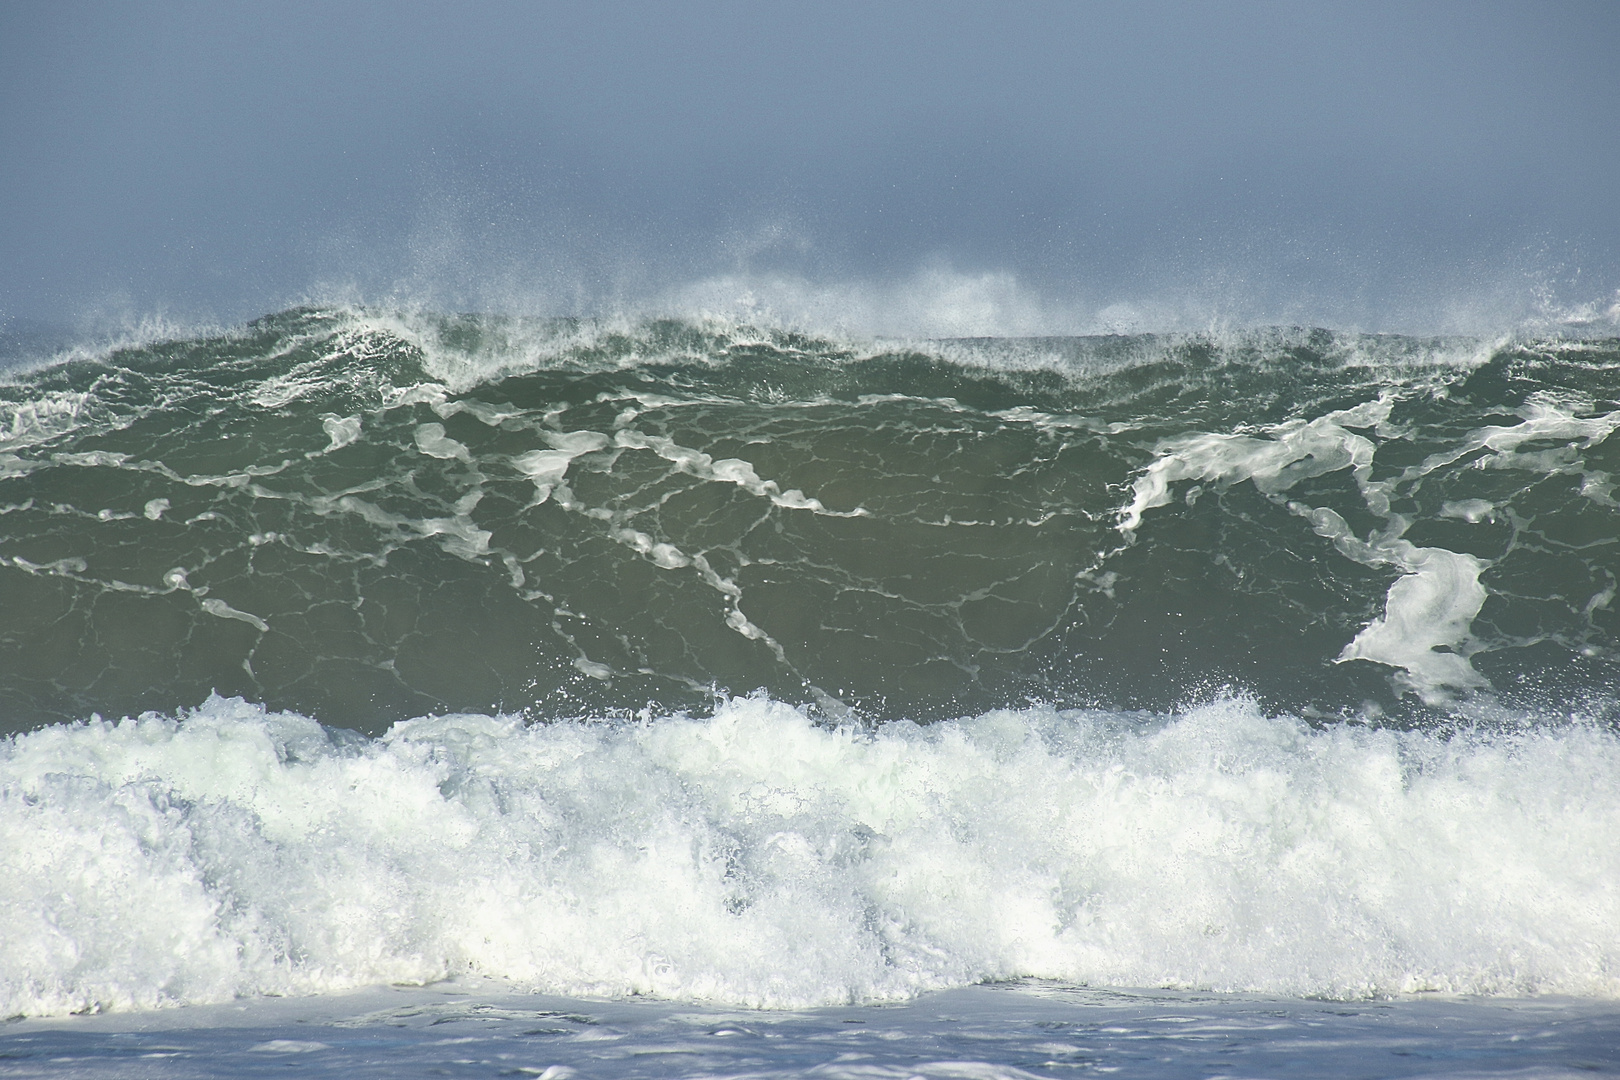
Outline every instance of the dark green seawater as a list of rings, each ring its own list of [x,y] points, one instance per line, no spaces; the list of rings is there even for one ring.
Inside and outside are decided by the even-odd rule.
[[[1304,717],[1384,717],[1401,723],[1495,708],[1605,712],[1616,694],[1620,533],[1620,341],[1407,339],[1284,329],[1218,335],[856,343],[700,321],[601,323],[301,309],[270,316],[229,334],[100,350],[11,371],[0,389],[0,730],[193,706],[215,691],[374,733],[423,713],[508,711],[539,718],[708,708],[716,694],[764,691],[837,717],[939,719],[1028,704],[1164,710],[1232,691]]]

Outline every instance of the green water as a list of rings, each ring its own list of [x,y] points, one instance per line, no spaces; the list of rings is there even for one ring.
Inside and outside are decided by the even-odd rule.
[[[928,720],[1028,702],[1162,709],[1230,689],[1306,715],[1423,718],[1492,705],[1604,708],[1616,685],[1617,504],[1620,342],[1422,340],[1285,330],[1207,337],[847,343],[703,322],[600,324],[299,309],[266,318],[230,335],[111,349],[15,374],[0,386],[0,720],[5,729],[194,705],[216,690],[373,732],[424,712],[507,710],[539,717],[707,707],[716,693],[766,692],[838,715]],[[1392,585],[1415,570],[1386,553],[1422,549],[1473,556],[1484,601],[1449,637],[1432,619],[1412,632],[1474,672],[1437,681],[1375,659],[1336,660],[1387,609]],[[1235,473],[1174,479],[1133,531],[1120,526],[1150,465],[1177,455],[1177,439],[1241,435],[1263,450],[1300,425],[1384,402],[1376,424],[1334,424],[1325,441],[1370,448],[1364,476],[1319,447],[1272,480]],[[1316,526],[1329,510],[1378,555],[1354,557]],[[1513,430],[1511,449],[1471,444],[1489,429]]]

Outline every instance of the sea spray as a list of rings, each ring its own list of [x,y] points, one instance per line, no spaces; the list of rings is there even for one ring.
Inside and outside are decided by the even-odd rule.
[[[783,703],[754,696],[721,703],[712,716],[526,725],[515,718],[460,715],[409,720],[368,741],[297,716],[218,697],[183,715],[56,726],[9,740],[0,753],[0,1008],[30,1015],[316,992],[478,974],[549,993],[658,996],[770,1007],[895,1000],[936,988],[1029,976],[1102,986],[1166,986],[1351,998],[1414,992],[1620,996],[1620,848],[1620,738],[1588,722],[1445,734],[1306,724],[1231,698],[1169,716],[1023,708],[925,726],[830,727]]]

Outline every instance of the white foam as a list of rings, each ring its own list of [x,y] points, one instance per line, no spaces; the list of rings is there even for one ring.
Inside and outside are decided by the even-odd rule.
[[[475,487],[454,503],[455,515],[447,517],[417,519],[391,513],[371,502],[358,497],[356,492],[375,490],[378,484],[368,483],[350,491],[318,496],[254,489],[257,497],[281,499],[298,502],[320,515],[351,514],[394,537],[399,542],[422,538],[438,538],[441,549],[460,558],[475,561],[488,554],[492,531],[479,528],[469,515],[483,497],[482,489]]]
[[[1533,395],[1519,413],[1523,418],[1520,424],[1480,428],[1455,450],[1433,455],[1410,473],[1423,475],[1484,448],[1495,452],[1478,458],[1475,464],[1481,468],[1521,470],[1545,474],[1568,474],[1580,477],[1579,494],[1602,506],[1613,507],[1618,505],[1612,494],[1615,484],[1607,471],[1590,468],[1580,453],[1606,441],[1620,425],[1620,410],[1584,418],[1576,413],[1590,410],[1590,400],[1564,400],[1548,394]],[[1519,449],[1526,443],[1534,441],[1559,441],[1565,445],[1529,451]]]
[[[713,718],[536,725],[475,715],[403,722],[375,743],[335,740],[311,720],[216,698],[188,717],[50,727],[0,745],[0,1007],[7,1015],[153,1006],[483,974],[562,994],[648,994],[766,1006],[892,999],[938,987],[1026,975],[1105,985],[1170,985],[1340,997],[1422,990],[1620,995],[1620,738],[1583,723],[1490,736],[1308,727],[1229,699],[1162,721],[1029,709],[920,728],[903,722],[869,733],[818,726],[790,707],[754,697],[724,704]]]
[[[415,441],[419,450],[425,455],[439,459],[451,459],[471,462],[470,453],[465,445],[447,436],[443,424],[427,423],[418,426],[415,431]]]
[[[1583,473],[1579,494],[1601,505],[1609,507],[1620,507],[1620,501],[1614,498],[1614,492],[1617,482],[1607,471],[1590,469]]]
[[[1486,426],[1473,432],[1464,442],[1448,451],[1432,455],[1411,472],[1413,476],[1426,474],[1482,449],[1496,451],[1492,458],[1485,459],[1494,467],[1550,471],[1571,465],[1576,449],[1588,449],[1606,440],[1620,425],[1620,409],[1600,416],[1578,417],[1579,403],[1561,400],[1543,395],[1532,395],[1518,414],[1523,418],[1519,424]],[[1568,454],[1550,463],[1546,454],[1521,454],[1518,449],[1528,441],[1565,440]]]
[[[675,546],[666,542],[659,542],[647,533],[627,527],[614,527],[609,529],[609,535],[619,542],[627,545],[648,558],[663,569],[678,569],[691,565],[692,560]]]
[[[1348,410],[1337,411],[1311,421],[1296,420],[1264,429],[1264,439],[1241,433],[1229,434],[1195,433],[1165,441],[1158,449],[1158,457],[1133,484],[1133,500],[1122,512],[1119,528],[1128,537],[1139,528],[1145,510],[1168,504],[1170,483],[1191,479],[1232,484],[1251,479],[1259,490],[1272,495],[1283,493],[1301,480],[1352,467],[1364,483],[1376,448],[1370,440],[1347,429],[1375,427],[1387,420],[1394,401],[1385,398]]]
[[[362,420],[357,414],[344,417],[329,414],[323,417],[323,432],[328,435],[330,442],[323,452],[328,453],[354,443],[360,438],[362,431]]]
[[[269,630],[268,624],[261,618],[252,614],[232,607],[224,601],[216,598],[200,600],[201,609],[216,617],[248,623],[253,626],[262,633]]]
[[[1006,272],[966,273],[944,266],[924,266],[908,276],[883,280],[813,281],[802,277],[726,275],[702,279],[641,300],[621,302],[576,319],[510,313],[480,317],[475,335],[431,309],[401,306],[398,296],[375,308],[343,303],[327,312],[336,322],[327,361],[349,353],[361,361],[382,342],[407,343],[419,353],[431,382],[408,388],[376,386],[387,407],[425,400],[443,417],[470,410],[490,424],[499,410],[446,396],[533,371],[623,369],[651,363],[724,365],[734,348],[762,346],[801,356],[807,334],[818,364],[833,364],[899,351],[916,350],[965,367],[997,371],[1055,371],[1067,376],[1086,376],[1163,361],[1192,345],[1241,364],[1287,354],[1293,347],[1322,348],[1320,332],[1299,329],[1297,319],[1240,318],[1207,305],[1149,300],[1107,302],[1096,308],[1072,295],[1048,296]],[[1487,361],[1513,339],[1452,336],[1421,339],[1345,331],[1326,342],[1328,357],[1346,367],[1398,373],[1408,380],[1444,382]],[[1071,337],[1144,334],[1132,342],[1114,338],[1093,348]],[[667,322],[679,323],[684,331],[670,336]]]
[[[22,449],[55,439],[87,424],[93,403],[90,392],[46,391],[31,399],[19,402],[0,402],[0,450]]]
[[[615,433],[614,444],[622,448],[651,450],[660,457],[674,464],[679,471],[707,480],[734,484],[757,497],[764,498],[783,508],[807,510],[819,515],[838,517],[858,517],[867,515],[865,508],[857,507],[849,511],[831,511],[817,499],[807,496],[799,489],[782,490],[775,481],[760,478],[751,463],[741,459],[731,458],[716,460],[706,453],[680,445],[666,436],[650,436],[634,429],[622,428]]]
[[[1465,689],[1489,687],[1489,682],[1472,667],[1467,656],[1439,648],[1467,641],[1472,622],[1482,607],[1487,593],[1477,579],[1484,564],[1473,556],[1428,547],[1410,561],[1411,571],[1392,584],[1385,598],[1385,613],[1359,632],[1335,660],[1339,663],[1362,658],[1404,670],[1406,683],[1433,704],[1447,699],[1434,691],[1442,687]]]
[[[1160,443],[1157,457],[1134,482],[1132,501],[1120,511],[1119,530],[1131,542],[1146,510],[1169,504],[1171,483],[1190,479],[1230,485],[1247,481],[1277,502],[1301,480],[1349,469],[1368,510],[1385,521],[1384,528],[1363,541],[1336,511],[1288,501],[1291,512],[1310,520],[1317,534],[1331,540],[1340,553],[1367,566],[1395,566],[1403,572],[1386,593],[1384,613],[1363,628],[1343,649],[1335,661],[1369,660],[1398,669],[1395,684],[1434,705],[1449,700],[1454,692],[1487,689],[1489,684],[1468,659],[1476,648],[1470,629],[1488,594],[1478,578],[1490,565],[1477,557],[1436,547],[1418,547],[1402,538],[1411,521],[1390,511],[1391,499],[1398,482],[1417,478],[1436,465],[1434,459],[1394,480],[1372,481],[1373,441],[1351,429],[1373,429],[1383,436],[1396,433],[1388,423],[1395,399],[1385,394],[1375,401],[1308,421],[1297,419],[1262,429],[1263,437],[1246,434],[1192,433]],[[1493,505],[1480,499],[1445,503],[1440,514],[1476,522],[1495,512]],[[1490,428],[1469,441],[1475,450],[1498,438],[1504,446],[1540,436]],[[1460,449],[1448,462],[1466,453]]]
[[[610,444],[609,438],[601,433],[587,430],[565,433],[546,432],[544,436],[551,449],[530,451],[512,459],[512,466],[533,480],[536,486],[536,494],[530,505],[540,505],[549,499],[553,491],[563,480],[571,463],[575,458],[604,449]]]
[[[1464,520],[1472,524],[1476,524],[1482,521],[1495,521],[1497,507],[1489,501],[1476,498],[1443,502],[1440,517]]]

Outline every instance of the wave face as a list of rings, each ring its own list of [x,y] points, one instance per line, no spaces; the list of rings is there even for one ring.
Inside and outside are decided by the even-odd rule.
[[[1348,996],[1414,991],[1620,995],[1620,745],[1616,733],[1620,341],[1422,339],[1277,329],[1220,335],[852,343],[713,320],[594,323],[303,309],[214,337],[129,345],[12,372],[0,385],[0,792],[0,1009],[32,1014],[322,990],[475,972],[558,993],[650,993],[766,1006],[891,999],[934,987],[1016,976]]]
[[[229,336],[129,348],[66,362],[0,383],[0,710],[10,728],[196,703],[215,690],[375,733],[401,717],[448,711],[529,711],[538,717],[706,706],[716,692],[754,692],[878,719],[937,719],[1022,703],[1166,709],[1229,686],[1304,715],[1416,714],[1460,700],[1609,696],[1616,679],[1616,484],[1620,482],[1620,342],[1478,343],[1275,331],[1206,338],[1025,339],[863,347],[698,321],[608,325],[465,318],[409,321],[346,310],[299,310],[265,319]]]

